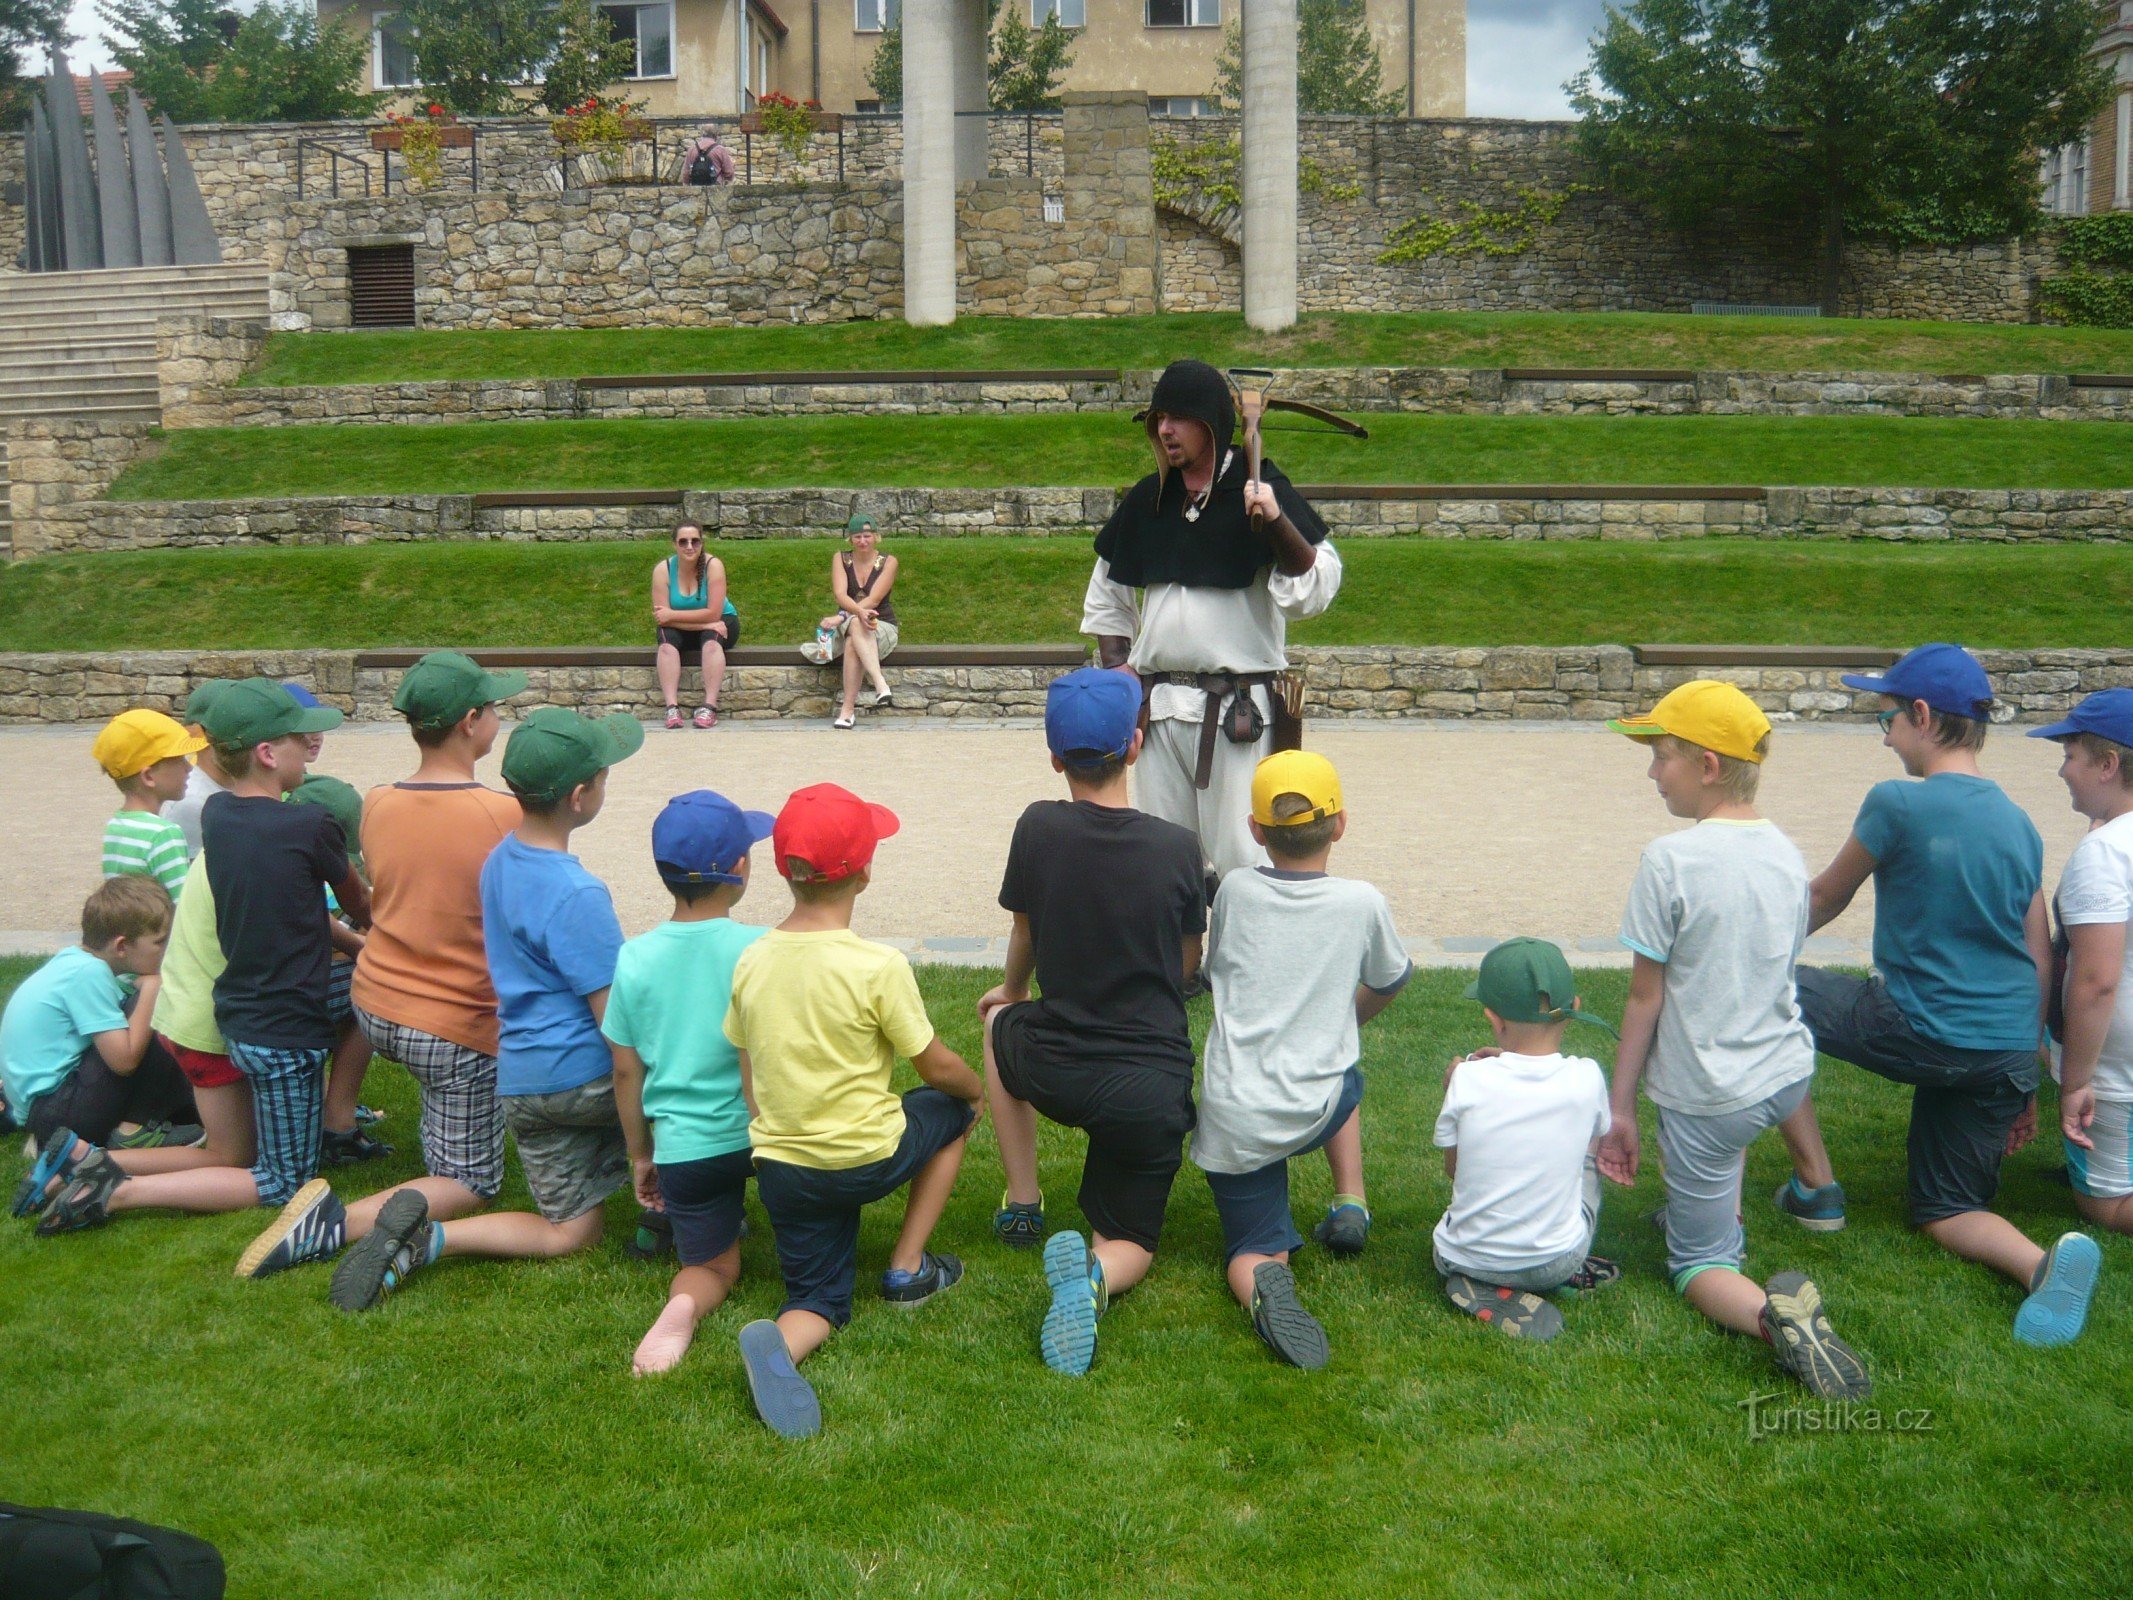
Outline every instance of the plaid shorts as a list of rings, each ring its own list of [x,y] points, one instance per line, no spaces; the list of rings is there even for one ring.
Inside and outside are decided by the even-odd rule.
[[[258,1046],[226,1038],[229,1060],[251,1086],[258,1156],[250,1172],[261,1203],[280,1206],[317,1175],[322,1131],[323,1078],[330,1050]]]
[[[328,1011],[337,1030],[352,1020],[353,1007],[350,997],[355,962],[336,953],[329,967]]]
[[[356,1007],[354,1017],[376,1053],[405,1067],[421,1090],[420,1133],[426,1168],[431,1175],[459,1182],[484,1200],[493,1198],[503,1186],[506,1125],[496,1091],[497,1059],[467,1047],[378,1017]]]

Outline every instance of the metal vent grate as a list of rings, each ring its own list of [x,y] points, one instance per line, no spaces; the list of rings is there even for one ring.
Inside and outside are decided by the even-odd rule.
[[[348,249],[351,325],[356,328],[412,327],[416,325],[414,257],[412,245]]]

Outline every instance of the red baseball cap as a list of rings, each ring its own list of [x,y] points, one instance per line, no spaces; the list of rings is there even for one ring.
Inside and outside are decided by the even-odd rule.
[[[899,819],[889,808],[864,801],[839,785],[824,783],[794,791],[778,814],[772,836],[775,863],[780,875],[791,877],[787,858],[796,857],[812,866],[818,880],[835,881],[867,869],[879,842],[899,831]]]

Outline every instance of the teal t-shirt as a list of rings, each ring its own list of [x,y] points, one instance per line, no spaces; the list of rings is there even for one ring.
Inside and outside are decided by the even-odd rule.
[[[652,1127],[655,1161],[667,1165],[732,1153],[749,1148],[749,1116],[741,1087],[737,1051],[724,1034],[735,966],[744,950],[767,930],[720,917],[698,922],[667,922],[625,943],[618,957],[602,1028],[609,1041],[634,1049],[644,1062],[643,1108]]]
[[[0,1021],[0,1074],[9,1104],[21,1114],[35,1099],[59,1086],[70,1075],[96,1034],[127,1027],[118,977],[102,959],[78,945],[65,948],[24,980],[9,1000]]]
[[[1876,861],[1875,964],[1894,1000],[1916,1031],[1945,1045],[1980,1050],[2030,1050],[2040,1037],[2037,971],[2024,938],[2024,918],[2042,882],[2042,840],[2027,815],[1987,778],[1945,772],[1921,781],[1886,780],[1868,791],[1852,831]]]

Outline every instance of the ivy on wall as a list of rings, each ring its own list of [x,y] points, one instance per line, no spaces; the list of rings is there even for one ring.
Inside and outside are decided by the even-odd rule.
[[[1513,207],[1492,209],[1466,199],[1456,201],[1451,213],[1420,216],[1389,231],[1386,248],[1377,258],[1381,264],[1415,263],[1441,256],[1509,257],[1526,252],[1541,229],[1554,224],[1572,196],[1590,191],[1591,185],[1571,184],[1555,192],[1523,187],[1512,190],[1519,202]]]
[[[2040,308],[2046,316],[2074,325],[2133,329],[2133,212],[2120,211],[2070,219],[2060,227],[2060,256],[2072,269],[2042,284],[2039,294]]]
[[[1193,143],[1157,142],[1151,151],[1151,172],[1156,203],[1172,207],[1203,198],[1230,207],[1240,207],[1241,142],[1238,138],[1201,140]],[[1358,179],[1336,180],[1321,163],[1307,155],[1299,155],[1298,192],[1344,202],[1359,199],[1363,188]]]

